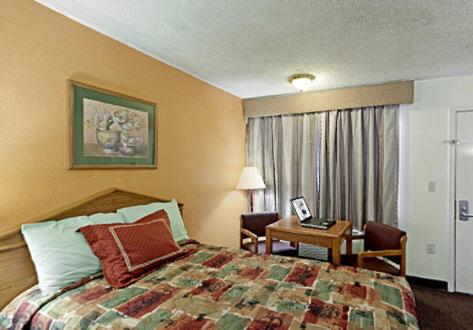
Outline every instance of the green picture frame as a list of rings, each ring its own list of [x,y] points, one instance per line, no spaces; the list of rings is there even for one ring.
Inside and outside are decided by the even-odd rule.
[[[70,158],[70,169],[157,169],[157,138],[156,103],[151,102],[75,81],[70,80]]]

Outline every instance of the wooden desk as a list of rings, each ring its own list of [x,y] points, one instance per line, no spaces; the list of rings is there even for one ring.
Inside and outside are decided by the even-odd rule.
[[[346,233],[350,234],[352,229],[352,223],[349,221],[345,221],[337,220],[335,225],[326,230],[315,229],[315,228],[302,227],[296,216],[282,219],[266,227],[266,254],[272,254],[272,239],[278,239],[298,243],[305,243],[319,246],[331,249],[332,253],[332,262],[335,266],[340,264],[340,245]]]

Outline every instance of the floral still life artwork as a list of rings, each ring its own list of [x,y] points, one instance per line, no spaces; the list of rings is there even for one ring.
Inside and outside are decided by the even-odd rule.
[[[88,99],[84,99],[84,155],[89,156],[128,157],[146,157],[148,145],[147,132],[148,114],[146,113],[127,108]]]
[[[72,148],[73,154],[71,168],[155,168],[155,104],[123,95],[98,89],[98,88],[73,82],[72,86],[73,98],[73,124]]]

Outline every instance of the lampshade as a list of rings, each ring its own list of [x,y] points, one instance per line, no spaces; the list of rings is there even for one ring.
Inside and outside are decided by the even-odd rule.
[[[244,167],[240,176],[239,181],[236,188],[239,189],[244,189],[248,190],[257,189],[265,189],[266,187],[262,178],[257,168],[255,167]]]

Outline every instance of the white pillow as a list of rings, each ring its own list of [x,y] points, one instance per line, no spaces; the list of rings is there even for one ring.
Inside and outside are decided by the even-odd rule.
[[[89,217],[85,216],[74,217],[58,221],[50,221],[33,224],[26,224],[22,225],[22,232],[30,252],[36,271],[38,277],[39,287],[44,294],[49,294],[56,291],[85,277],[101,271],[100,262],[94,254],[83,236],[80,232],[75,232],[81,227],[93,224],[116,223],[124,223],[124,219],[120,214],[114,213],[108,214],[94,214]]]
[[[126,222],[133,222],[159,210],[165,210],[168,215],[170,221],[171,229],[173,235],[173,239],[177,242],[189,239],[187,232],[185,228],[183,220],[178,207],[177,201],[174,199],[169,202],[157,202],[149,204],[135,206],[124,208],[117,210],[117,213],[121,214],[124,218]]]

